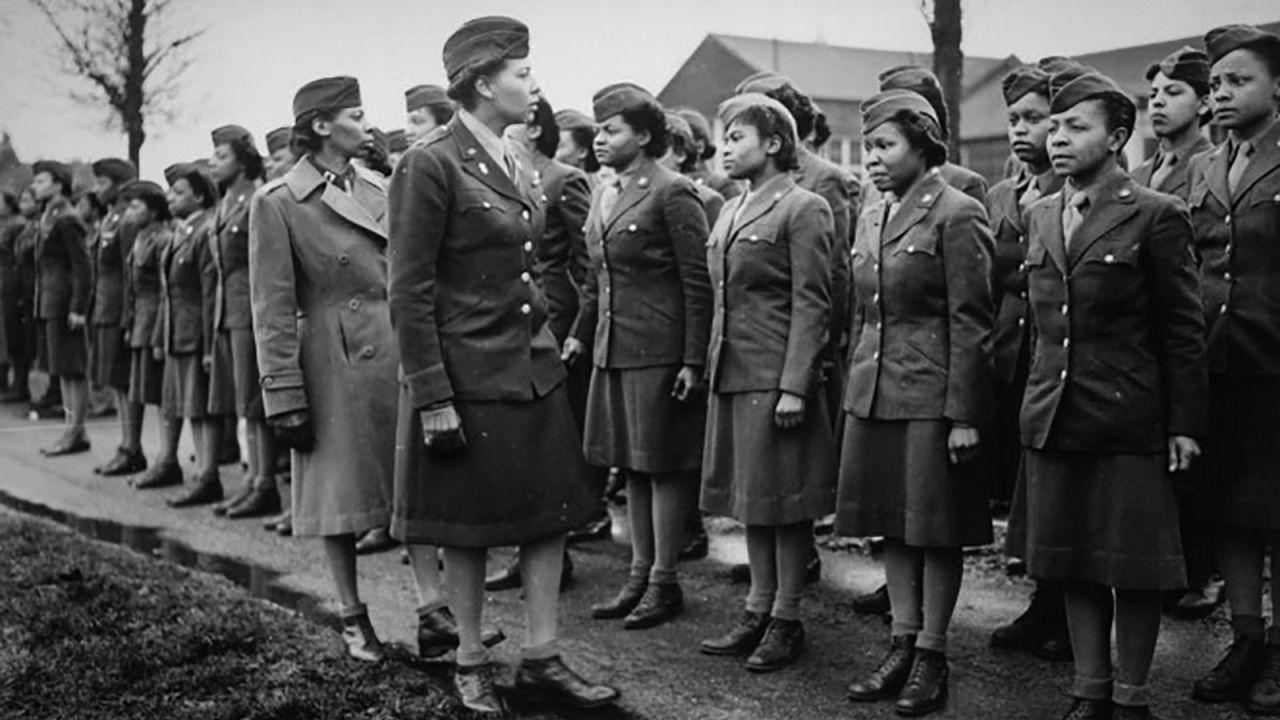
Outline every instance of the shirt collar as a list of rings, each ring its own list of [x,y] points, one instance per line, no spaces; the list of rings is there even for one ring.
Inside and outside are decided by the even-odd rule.
[[[498,136],[471,113],[464,109],[458,109],[459,120],[476,139],[484,150],[495,160],[501,163],[505,162],[507,155],[506,146],[502,139]]]

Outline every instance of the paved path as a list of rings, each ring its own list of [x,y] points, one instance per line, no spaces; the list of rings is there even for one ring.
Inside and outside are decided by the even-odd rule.
[[[725,582],[726,564],[743,558],[741,535],[725,529],[714,533],[711,559],[686,565],[684,576],[688,613],[678,621],[650,631],[633,632],[589,619],[589,605],[611,596],[625,575],[626,549],[606,541],[574,550],[578,577],[562,607],[564,646],[571,663],[593,677],[621,686],[628,709],[645,718],[686,720],[894,718],[890,705],[854,706],[844,700],[844,688],[853,677],[872,669],[882,653],[889,633],[882,620],[856,617],[848,607],[854,590],[873,588],[881,571],[862,555],[824,553],[824,581],[811,592],[804,614],[811,643],[807,656],[792,668],[767,676],[749,675],[732,660],[704,657],[695,652],[698,639],[720,633],[738,613],[744,589]],[[278,583],[323,599],[331,593],[319,542],[280,538],[261,529],[258,520],[230,521],[216,518],[205,508],[174,511],[163,504],[168,491],[134,492],[123,479],[95,477],[90,468],[108,458],[119,438],[115,420],[97,421],[91,429],[93,451],[85,455],[54,459],[41,458],[37,449],[57,437],[58,423],[29,423],[15,406],[0,406],[0,493],[82,517],[108,519],[127,525],[161,528],[162,536],[209,558],[228,556],[279,573]],[[952,637],[953,697],[947,710],[936,717],[967,719],[1057,718],[1063,712],[1071,666],[1046,664],[1020,655],[990,652],[985,643],[991,629],[1018,614],[1029,590],[1025,581],[1006,579],[995,557],[971,557]],[[1177,720],[1211,720],[1247,717],[1239,709],[1202,707],[1184,698],[1192,680],[1215,662],[1228,633],[1220,615],[1201,624],[1167,620],[1155,669],[1156,709],[1162,717]],[[370,606],[373,623],[384,638],[409,644],[413,636],[415,605],[410,575],[396,552],[360,560],[362,590]],[[517,649],[522,625],[517,591],[492,595],[489,616],[512,636],[498,654],[509,659]],[[153,414],[147,418],[145,441],[149,454],[158,444],[157,424]],[[231,490],[239,484],[239,468],[223,467],[223,483]]]

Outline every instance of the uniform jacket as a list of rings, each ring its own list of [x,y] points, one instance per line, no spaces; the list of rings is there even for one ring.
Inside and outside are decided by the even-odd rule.
[[[988,190],[986,180],[979,174],[969,169],[948,161],[938,168],[943,179],[948,185],[981,202],[985,202]],[[873,184],[869,183],[862,186],[862,202],[864,208],[880,203],[882,199],[880,194]]]
[[[1028,312],[1025,258],[1026,254],[1026,238],[1021,197],[1032,182],[1041,182],[1041,197],[1058,192],[1062,185],[1062,178],[1051,171],[1042,178],[1033,177],[1024,167],[1016,176],[1004,180],[991,188],[985,202],[995,244],[995,255],[993,261],[993,297],[996,309],[996,322],[993,344],[995,377],[1000,382],[1013,383],[1025,366],[1029,351]]]
[[[1036,336],[1021,416],[1022,443],[1030,448],[1117,454],[1164,453],[1169,434],[1199,436],[1204,432],[1207,388],[1204,359],[1204,325],[1189,222],[1181,201],[1137,185],[1118,168],[1111,176],[1099,179],[1081,225],[1067,250],[1062,230],[1063,192],[1040,200],[1027,210],[1029,298]]]
[[[853,252],[854,293],[861,311],[843,407],[859,417],[887,420],[944,419],[976,426],[982,422],[990,403],[990,357],[994,315],[991,287],[992,238],[983,205],[948,185],[937,170],[927,172],[901,199],[899,211],[885,224],[885,203],[865,209],[861,217]]]
[[[851,273],[849,262],[855,222],[858,215],[860,186],[853,176],[805,148],[799,148],[797,158],[800,166],[793,174],[799,187],[819,195],[827,201],[832,213],[834,229],[832,256],[832,307],[829,336],[833,360],[841,360],[837,349],[845,344],[850,319]]]
[[[64,198],[57,198],[49,202],[40,221],[35,249],[36,279],[36,318],[66,322],[69,314],[86,314],[89,308],[90,296],[90,269],[86,240],[87,230]]]
[[[688,175],[696,184],[710,189],[721,195],[726,201],[742,193],[741,185],[724,174],[715,172],[704,166],[694,171]]]
[[[317,434],[313,452],[294,455],[297,481],[311,484],[327,506],[358,513],[360,498],[390,487],[395,453],[398,354],[392,331],[387,297],[386,224],[386,193],[381,177],[357,168],[347,191],[328,183],[309,157],[305,157],[282,177],[263,186],[252,198],[249,234],[249,277],[257,355],[265,412],[268,417],[306,409]]]
[[[609,217],[603,217],[600,200],[608,185],[597,188],[587,223],[586,245],[594,268],[585,281],[582,307],[571,334],[590,347],[594,336],[594,365],[603,368],[638,368],[677,364],[704,367],[710,329],[712,296],[707,272],[706,244],[709,233],[706,213],[693,182],[646,158],[626,183]]]
[[[20,286],[18,271],[17,243],[27,223],[20,217],[13,217],[9,223],[0,228],[0,303],[7,305],[16,303]],[[10,313],[13,309],[0,305],[0,309],[5,313]]]
[[[834,230],[829,205],[819,196],[798,187],[790,176],[784,174],[766,183],[751,198],[735,223],[734,217],[748,195],[739,195],[728,202],[709,240],[708,263],[715,301],[708,356],[711,391],[721,393],[780,390],[800,396],[810,396],[821,380],[822,353],[828,339],[831,296],[831,258]]]
[[[39,241],[40,227],[40,218],[34,218],[24,224],[14,237],[13,248],[21,302],[27,307],[33,308],[36,295],[37,275],[36,250]]]
[[[1236,376],[1280,378],[1280,121],[1255,143],[1255,151],[1233,197],[1228,189],[1229,147],[1225,143],[1215,151],[1196,157],[1190,175],[1188,201],[1202,277],[1210,373]]]
[[[125,293],[126,304],[123,321],[129,336],[130,347],[135,349],[152,347],[157,338],[156,329],[160,319],[161,297],[161,257],[172,236],[172,228],[165,223],[156,222],[138,230],[128,259]]]
[[[726,202],[726,198],[709,186],[695,183],[695,187],[707,217],[708,227],[713,229],[717,222]]]
[[[120,327],[125,316],[125,293],[126,265],[137,230],[133,224],[125,221],[122,208],[118,206],[109,211],[107,215],[100,223],[92,251],[93,283],[93,308],[91,324],[97,326]]]
[[[589,263],[584,236],[586,220],[591,202],[591,191],[585,173],[534,151],[532,160],[534,193],[541,193],[540,199],[545,209],[545,228],[536,251],[536,265],[549,306],[549,320],[552,332],[558,342],[563,343],[579,311],[579,290],[589,269]]]
[[[509,179],[500,162],[490,156],[458,117],[429,134],[406,153],[395,171],[390,188],[390,290],[391,310],[412,405],[419,410],[455,398],[474,401],[530,401],[552,391],[566,378],[558,345],[548,323],[548,303],[536,273],[536,247],[543,233],[544,213],[540,193],[535,192],[527,170]]]
[[[161,319],[156,323],[154,346],[163,349],[169,356],[197,353],[203,356],[211,351],[213,336],[213,311],[216,298],[217,272],[210,250],[213,210],[201,210],[184,220],[176,221],[172,240],[164,247],[160,257],[161,301]]]
[[[252,327],[252,316],[248,272],[248,244],[250,201],[258,183],[251,180],[242,180],[226,189],[217,208],[213,228],[214,240],[211,244],[211,250],[218,273],[219,282],[214,321],[215,330],[246,329]]]
[[[1190,170],[1196,155],[1213,150],[1214,145],[1201,135],[1185,153],[1173,170],[1163,181],[1160,187],[1151,187],[1151,180],[1160,158],[1159,152],[1149,158],[1130,174],[1137,184],[1164,193],[1174,195],[1186,201],[1190,190],[1189,178]]]

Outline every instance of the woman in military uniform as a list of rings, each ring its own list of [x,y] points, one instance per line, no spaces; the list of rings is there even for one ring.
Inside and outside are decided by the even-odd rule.
[[[495,693],[492,670],[481,632],[486,556],[489,547],[519,545],[527,625],[516,682],[516,691],[545,695],[577,706],[594,707],[614,702],[617,690],[585,681],[561,661],[557,644],[557,610],[565,533],[593,517],[596,506],[564,385],[565,371],[547,321],[547,302],[535,274],[535,249],[543,224],[543,209],[527,173],[521,170],[501,139],[508,126],[525,122],[539,92],[528,65],[528,28],[510,18],[488,17],[469,21],[447,39],[443,54],[452,96],[462,107],[446,127],[406,153],[393,178],[390,195],[390,301],[405,379],[403,387],[419,417],[423,438],[409,449],[420,457],[420,474],[397,485],[392,533],[398,540],[443,546],[449,586],[449,604],[459,624],[455,684],[465,707],[484,716],[500,715],[505,706]]]
[[[694,108],[682,107],[674,110],[689,126],[693,137],[692,157],[693,167],[686,174],[700,186],[704,186],[718,193],[726,200],[733,198],[742,192],[740,184],[722,173],[714,171],[709,165],[709,161],[716,157],[717,150],[709,123],[704,115]]]
[[[12,255],[13,268],[12,283],[4,286],[4,294],[0,299],[4,306],[8,350],[13,376],[12,386],[0,399],[5,403],[25,403],[30,400],[29,377],[36,350],[34,323],[31,307],[34,295],[34,250],[38,227],[39,206],[33,191],[29,185],[18,194],[17,199],[19,221],[7,229],[4,237],[5,253]]]
[[[849,687],[849,699],[862,702],[896,698],[899,714],[925,715],[942,707],[948,689],[947,634],[963,577],[962,547],[986,544],[993,539],[987,499],[975,459],[990,390],[991,336],[994,318],[991,290],[992,239],[983,205],[945,183],[939,170],[947,156],[935,110],[922,96],[904,89],[882,92],[861,106],[868,174],[886,200],[862,213],[853,250],[854,289],[859,311],[844,402],[845,419],[840,468],[836,530],[844,536],[884,536],[886,572],[892,613],[891,648],[879,668]]]
[[[761,94],[742,94],[727,100],[720,110],[727,127],[724,148],[725,165],[732,179],[746,182],[747,190],[727,203],[712,234],[708,254],[715,303],[708,357],[711,398],[706,432],[701,509],[710,514],[732,517],[745,525],[751,585],[743,614],[727,635],[701,642],[703,654],[747,656],[746,669],[755,672],[775,671],[790,664],[802,654],[806,638],[800,618],[800,600],[812,547],[812,522],[834,509],[835,443],[823,388],[822,357],[829,330],[833,225],[829,204],[816,194],[799,188],[792,175],[801,143],[792,116],[782,104]]]

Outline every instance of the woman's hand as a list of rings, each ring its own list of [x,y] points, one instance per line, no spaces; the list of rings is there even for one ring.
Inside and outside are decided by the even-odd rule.
[[[806,407],[806,403],[803,397],[785,391],[781,393],[775,409],[775,425],[779,428],[784,430],[798,427],[803,421]]]
[[[423,441],[430,454],[437,457],[447,457],[462,452],[467,446],[460,417],[451,402],[440,407],[421,411],[419,415],[423,434]]]
[[[163,348],[157,347],[153,347],[152,350],[153,358],[158,361],[163,361],[165,358],[165,353]]]
[[[86,319],[85,315],[73,312],[68,315],[68,327],[72,330],[78,330],[84,327],[86,323]]]
[[[1201,448],[1196,440],[1186,436],[1175,435],[1170,437],[1168,441],[1169,461],[1169,472],[1176,472],[1189,470],[1194,460],[1201,455]]]
[[[979,431],[975,428],[959,423],[953,423],[948,439],[948,451],[950,462],[956,465],[975,459],[980,441]]]
[[[201,362],[204,372],[207,374],[211,372],[212,364],[212,359],[213,359],[211,354],[204,354],[202,357]]]
[[[698,368],[686,365],[682,367],[677,376],[674,383],[671,396],[679,401],[684,402],[688,401],[695,392],[699,389],[700,383],[700,372]]]
[[[572,365],[579,357],[585,353],[585,344],[573,337],[567,337],[564,342],[563,346],[561,359],[567,365]]]

